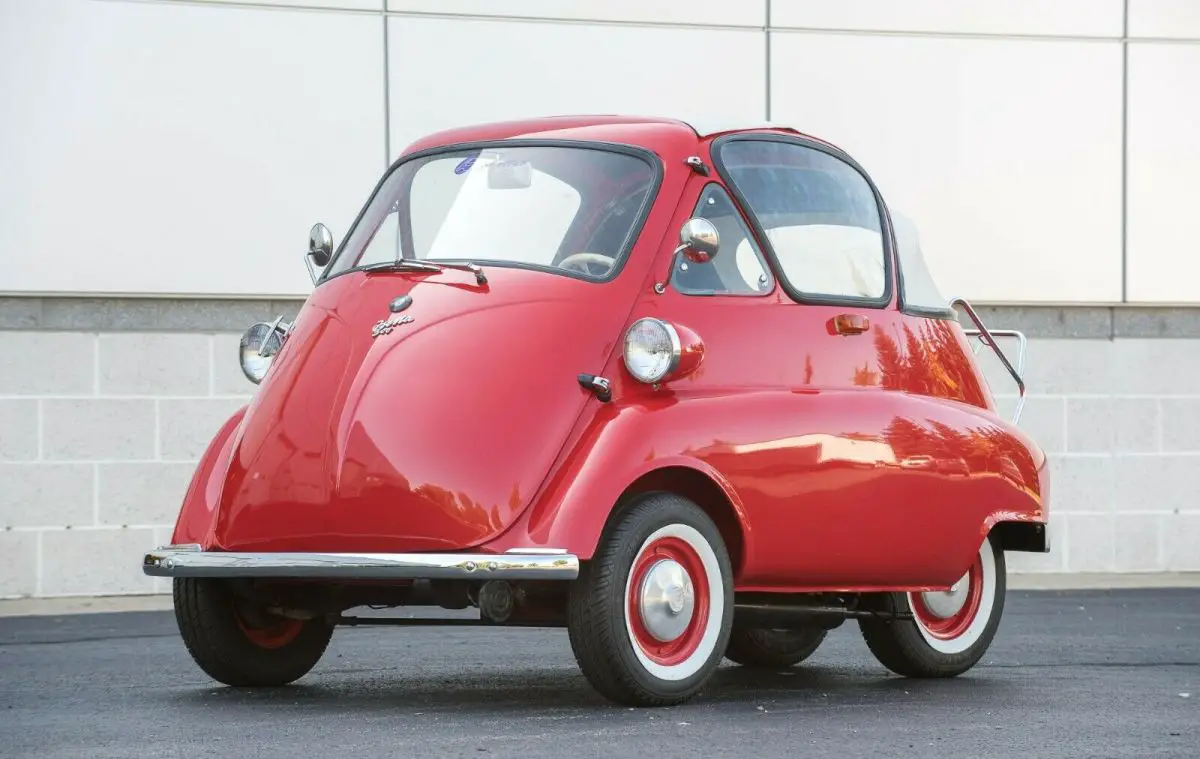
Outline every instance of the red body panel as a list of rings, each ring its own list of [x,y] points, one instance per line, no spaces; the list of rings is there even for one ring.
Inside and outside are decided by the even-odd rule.
[[[587,399],[574,376],[604,365],[625,316],[606,304],[629,288],[621,279],[598,287],[576,279],[523,270],[495,268],[482,289],[461,272],[349,274],[331,281],[314,294],[247,416],[227,473],[215,535],[216,544],[227,550],[329,550],[332,539],[340,550],[413,551],[453,550],[486,541],[505,529],[528,504]],[[386,303],[408,293],[414,302],[404,313],[415,320],[372,338],[372,324],[388,315]],[[545,366],[551,356],[559,370]]]
[[[202,456],[184,498],[183,504],[172,535],[172,544],[200,544],[208,547],[212,546],[211,532],[215,524],[230,457],[246,411],[244,407],[234,413],[222,426]]]
[[[664,177],[655,204],[620,275],[606,284],[500,266],[487,267],[487,286],[462,272],[347,274],[316,287],[244,419],[232,418],[209,449],[185,500],[174,539],[226,550],[403,551],[556,547],[590,558],[614,503],[632,482],[655,469],[682,465],[701,473],[721,487],[739,520],[745,548],[736,579],[738,589],[868,590],[942,588],[959,578],[996,521],[1047,521],[1046,457],[1023,432],[999,418],[957,322],[902,314],[894,301],[883,308],[801,305],[779,287],[764,296],[695,297],[653,287],[667,277],[679,227],[690,215],[704,185],[719,178],[696,175],[683,162],[690,154],[708,158],[706,143],[677,122],[578,118],[490,126],[432,136],[407,152],[453,142],[519,136],[622,142],[651,148],[663,161]],[[646,315],[676,323],[692,344],[686,374],[655,388],[635,382],[623,366],[620,349],[625,326]],[[372,339],[371,326],[388,315],[387,302],[407,292],[414,322]],[[605,404],[577,384],[579,373],[602,374],[613,381],[613,401]],[[835,324],[863,324],[865,332],[840,334]]]

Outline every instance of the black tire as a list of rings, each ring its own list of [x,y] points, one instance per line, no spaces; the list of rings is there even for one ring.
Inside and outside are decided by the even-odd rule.
[[[994,569],[994,583],[982,582],[981,594],[992,596],[990,607],[982,596],[980,610],[974,617],[981,617],[986,607],[987,618],[973,621],[971,627],[954,639],[936,643],[942,650],[934,646],[922,631],[924,627],[915,619],[891,620],[864,618],[859,620],[860,630],[869,649],[881,664],[896,674],[913,678],[942,678],[958,676],[973,667],[989,648],[1001,621],[1006,591],[1006,565],[1003,550],[989,537],[980,547],[981,564],[991,561]],[[893,610],[916,611],[908,593],[890,593],[884,601]]]
[[[791,667],[805,660],[815,652],[827,635],[827,630],[819,628],[780,630],[750,627],[738,624],[735,620],[725,656],[732,661],[745,667],[771,669]]]
[[[568,630],[573,652],[585,677],[598,692],[613,701],[630,706],[664,706],[682,703],[696,696],[719,665],[729,638],[733,611],[732,567],[723,538],[712,520],[690,500],[667,492],[644,495],[618,514],[602,538],[593,558],[581,567],[580,576],[572,585],[568,607]],[[650,557],[664,550],[662,540],[684,545],[680,566],[700,567],[693,581],[694,592],[686,629],[675,638],[682,659],[674,664],[666,651],[658,662],[635,639],[635,630],[649,631],[640,614],[630,615],[626,594],[626,585],[640,585],[630,580],[631,570],[648,575],[655,563]],[[643,551],[652,546],[647,540],[662,528],[670,532],[654,538],[655,551]],[[675,601],[688,596],[674,595]]]
[[[232,686],[279,686],[293,682],[308,673],[323,656],[334,629],[320,618],[294,622],[280,618],[282,624],[299,625],[299,632],[279,637],[277,646],[265,647],[253,641],[244,630],[237,609],[237,599],[224,581],[204,578],[177,578],[172,585],[176,620],[187,650],[202,670],[216,681]]]

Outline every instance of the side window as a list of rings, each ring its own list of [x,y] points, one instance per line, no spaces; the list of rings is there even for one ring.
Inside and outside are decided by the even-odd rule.
[[[748,227],[741,217],[728,194],[721,185],[712,182],[703,191],[693,215],[711,221],[719,231],[720,245],[718,253],[708,263],[696,264],[681,256],[676,259],[671,277],[671,285],[683,294],[760,295],[768,292],[774,287],[770,271]]]
[[[877,199],[866,179],[849,164],[821,150],[793,143],[776,141],[734,140],[720,147],[720,162],[762,228],[777,259],[781,275],[793,289],[805,295],[853,299],[879,299],[887,295],[886,257]]]
[[[893,209],[891,215],[896,243],[898,266],[903,274],[900,290],[900,300],[902,307],[925,313],[937,313],[946,314],[953,310],[947,298],[942,294],[935,281],[923,255],[918,231],[914,223],[910,219]]]

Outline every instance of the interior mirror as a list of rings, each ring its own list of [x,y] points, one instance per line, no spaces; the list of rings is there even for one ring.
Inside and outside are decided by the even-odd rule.
[[[697,263],[705,263],[711,260],[719,250],[719,234],[717,229],[711,221],[703,218],[691,218],[680,229],[680,246],[676,252],[682,252],[691,261]]]
[[[308,254],[315,265],[323,269],[329,262],[332,255],[333,245],[332,235],[327,226],[322,223],[317,223],[310,229],[309,246]]]
[[[530,163],[526,161],[500,160],[488,166],[487,181],[489,189],[524,189],[531,186],[532,176],[532,171]]]

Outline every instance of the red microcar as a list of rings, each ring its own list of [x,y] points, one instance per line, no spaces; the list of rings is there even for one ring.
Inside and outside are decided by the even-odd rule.
[[[997,405],[976,355],[986,345],[1015,382],[1018,415],[1024,396],[1022,334],[987,330],[966,301],[943,299],[924,263],[913,226],[891,211],[865,170],[837,146],[769,123],[712,129],[673,119],[597,116],[532,119],[449,130],[416,141],[386,172],[336,251],[324,224],[312,228],[306,262],[316,287],[294,320],[252,325],[239,345],[242,370],[259,386],[253,399],[216,432],[184,497],[171,544],[144,555],[145,574],[173,578],[175,613],[188,651],[207,675],[232,686],[277,686],[303,677],[318,662],[338,624],[565,626],[578,664],[592,687],[611,700],[636,706],[680,703],[698,693],[724,657],[746,667],[785,668],[810,656],[831,629],[852,618],[882,666],[908,678],[957,676],[977,663],[995,636],[1006,596],[1006,551],[1048,552],[1048,476],[1044,452]],[[364,606],[468,610],[440,615],[345,615]],[[1021,355],[1014,366],[994,338],[1016,337]]]

